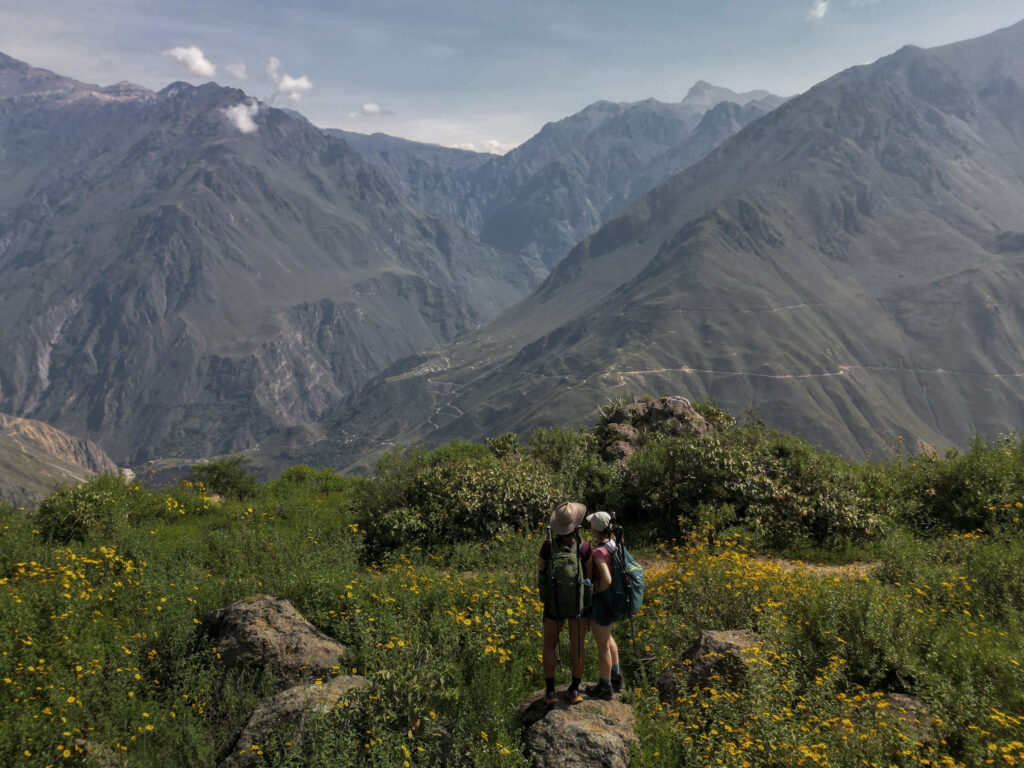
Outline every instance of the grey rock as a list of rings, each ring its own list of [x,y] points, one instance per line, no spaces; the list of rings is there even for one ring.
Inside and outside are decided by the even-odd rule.
[[[698,638],[676,659],[670,662],[657,681],[659,696],[663,702],[674,702],[686,687],[706,681],[712,674],[720,674],[732,678],[743,675],[747,667],[765,644],[764,639],[756,633],[740,630],[703,630]]]
[[[885,694],[884,700],[888,705],[898,725],[917,740],[923,743],[934,742],[936,735],[931,716],[921,699],[907,694],[890,692]]]
[[[607,446],[604,451],[604,455],[606,459],[617,462],[624,465],[637,449],[631,443],[624,441],[616,441]]]
[[[301,748],[303,741],[303,726],[308,715],[325,714],[347,705],[352,694],[367,683],[367,679],[357,675],[337,676],[326,683],[301,685],[290,688],[260,702],[253,712],[238,738],[229,756],[220,763],[221,768],[242,768],[259,761],[258,748],[272,732],[283,727],[290,727],[288,738],[296,748]]]
[[[622,441],[635,445],[640,436],[639,431],[634,427],[628,424],[612,422],[606,425],[603,430],[606,438],[615,441]]]
[[[304,619],[288,601],[276,596],[256,595],[208,613],[203,617],[200,628],[215,644],[222,663],[229,669],[266,670],[283,684],[292,684],[331,674],[345,660],[346,648]]]
[[[74,743],[75,749],[83,764],[91,768],[128,768],[129,764],[127,760],[113,749],[104,745],[80,738],[75,738]]]
[[[618,699],[608,701],[587,698],[582,704],[572,705],[562,701],[553,706],[543,703],[544,691],[538,691],[523,703],[516,712],[516,722],[522,730],[523,741],[534,768],[626,768],[630,763],[631,746],[636,739],[632,707]]]
[[[657,433],[676,436],[687,434],[703,435],[711,431],[712,427],[692,406],[685,397],[671,396],[652,400],[643,400],[625,405],[617,409],[600,430],[605,444],[604,455],[607,460],[625,464],[642,442],[646,434]]]

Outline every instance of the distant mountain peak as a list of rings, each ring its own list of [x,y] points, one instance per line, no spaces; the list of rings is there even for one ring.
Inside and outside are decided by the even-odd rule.
[[[84,98],[94,98],[103,101],[124,101],[152,97],[152,92],[142,86],[125,81],[110,86],[102,87],[59,75],[49,70],[32,66],[0,52],[0,99],[15,99],[24,104],[29,103],[57,106]]]
[[[774,96],[770,92],[763,90],[756,90],[742,93],[738,93],[728,88],[717,86],[702,79],[695,82],[688,91],[681,103],[699,110],[707,110],[719,103],[725,101],[733,102],[742,106],[752,101]]]

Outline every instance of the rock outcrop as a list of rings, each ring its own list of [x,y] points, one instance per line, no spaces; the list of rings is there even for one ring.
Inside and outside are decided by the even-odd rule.
[[[650,434],[685,435],[703,435],[711,431],[712,427],[692,406],[686,398],[677,396],[648,400],[644,400],[624,405],[615,410],[599,428],[599,435],[603,442],[605,457],[623,464],[640,445],[645,437]]]
[[[125,758],[109,747],[81,738],[77,738],[73,741],[76,758],[75,764],[81,764],[91,768],[128,768],[129,764]]]
[[[347,705],[349,696],[367,683],[366,679],[357,675],[338,676],[323,684],[308,684],[295,686],[264,700],[258,704],[238,738],[229,756],[219,764],[221,768],[242,768],[258,761],[259,747],[273,731],[282,727],[291,727],[288,736],[293,746],[301,748],[303,741],[303,727],[308,715],[323,714]]]
[[[917,740],[926,743],[934,741],[936,736],[932,719],[923,702],[918,698],[907,694],[890,692],[885,694],[883,701],[891,710],[898,725]]]
[[[589,698],[577,705],[560,702],[552,706],[543,702],[544,691],[538,691],[523,703],[516,712],[516,722],[522,730],[523,741],[534,768],[626,768],[630,762],[631,746],[635,739],[633,708],[619,700],[607,701]]]
[[[345,646],[332,639],[301,616],[287,600],[272,595],[256,595],[207,613],[201,623],[201,629],[217,646],[221,661],[230,669],[267,670],[284,685],[306,682],[315,677],[327,676],[341,664],[346,654]]]
[[[697,640],[692,643],[681,656],[669,663],[657,682],[660,700],[673,703],[687,686],[704,682],[713,674],[720,674],[731,678],[740,677],[764,645],[764,639],[755,633],[741,630],[703,630]]]

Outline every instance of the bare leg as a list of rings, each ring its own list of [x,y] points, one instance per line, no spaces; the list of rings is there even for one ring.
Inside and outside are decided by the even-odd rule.
[[[603,627],[591,621],[591,629],[596,641],[598,651],[599,673],[601,679],[606,680],[610,679],[612,663],[618,663],[618,650],[614,640],[611,635],[612,625]]]
[[[568,622],[570,635],[571,653],[571,664],[573,677],[582,677],[584,673],[585,658],[584,657],[584,642],[587,629],[588,619],[569,619]]]
[[[555,661],[557,646],[562,622],[558,622],[544,617],[543,626],[543,646],[542,657],[544,676],[547,678],[555,676]]]

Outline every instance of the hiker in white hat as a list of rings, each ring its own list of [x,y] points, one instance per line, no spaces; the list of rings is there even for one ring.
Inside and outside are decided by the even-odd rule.
[[[584,669],[584,642],[587,629],[587,617],[589,602],[585,603],[584,594],[589,588],[591,551],[589,543],[580,539],[579,530],[587,507],[577,502],[563,502],[551,514],[548,528],[549,536],[541,548],[538,569],[538,585],[544,606],[543,637],[543,665],[546,687],[544,701],[549,704],[557,703],[558,697],[555,691],[555,676],[556,654],[560,632],[564,622],[568,621],[570,639],[572,680],[564,698],[572,705],[584,701],[579,689]]]
[[[616,616],[605,600],[612,582],[612,558],[617,545],[612,528],[612,515],[605,511],[599,511],[585,517],[591,533],[591,562],[594,585],[594,592],[590,618],[590,629],[595,639],[598,650],[599,682],[586,688],[587,695],[608,700],[614,698],[614,692],[621,690],[623,683],[617,644],[611,633]]]

